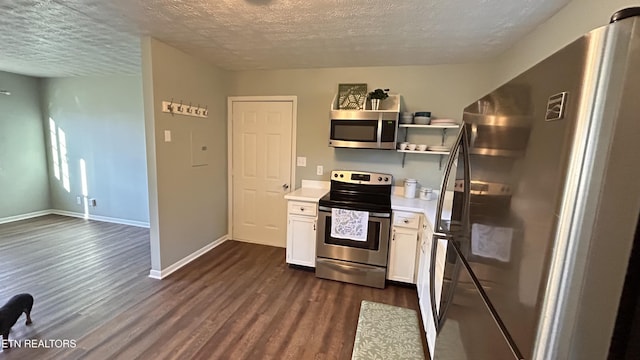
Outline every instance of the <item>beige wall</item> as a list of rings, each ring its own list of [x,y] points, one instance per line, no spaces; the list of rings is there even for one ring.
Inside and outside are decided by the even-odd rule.
[[[348,169],[384,172],[393,174],[398,185],[407,177],[417,178],[424,186],[438,187],[441,179],[438,156],[410,154],[406,157],[405,168],[401,166],[402,154],[394,151],[349,149],[336,149],[328,147],[329,117],[330,105],[339,83],[367,83],[370,90],[381,87],[402,95],[402,111],[431,111],[435,117],[461,119],[462,108],[490,90],[491,67],[483,64],[475,65],[453,65],[429,66],[341,68],[297,70],[259,71],[245,71],[234,73],[232,95],[240,96],[263,95],[296,95],[298,99],[297,128],[297,155],[307,157],[307,167],[296,167],[296,187],[300,186],[301,179],[327,180],[332,169]],[[408,139],[419,143],[439,144],[441,136],[437,131],[413,130]],[[316,175],[316,165],[323,165],[326,173],[322,176]],[[455,132],[450,131],[448,142],[454,141]]]
[[[143,76],[148,159],[152,264],[152,270],[162,270],[227,234],[227,151],[226,106],[228,75],[205,62],[190,56],[155,39],[146,38],[142,40],[143,58]],[[209,118],[200,118],[169,114],[161,112],[161,100],[171,100],[209,107]],[[191,136],[201,136],[208,147],[207,166],[191,166]],[[164,142],[164,130],[171,130],[172,142]]]
[[[541,25],[510,49],[500,56],[493,62],[496,70],[496,75],[492,86],[496,87],[519,74],[591,30],[609,23],[611,15],[621,9],[634,6],[640,6],[640,1],[620,0],[573,0],[551,18]]]

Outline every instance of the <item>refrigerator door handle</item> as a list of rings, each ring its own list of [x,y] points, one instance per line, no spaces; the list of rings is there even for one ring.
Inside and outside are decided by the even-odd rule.
[[[432,308],[432,314],[433,314],[437,332],[442,328],[446,320],[446,316],[450,305],[452,302],[454,293],[457,286],[459,274],[461,267],[460,261],[456,261],[453,269],[451,272],[451,277],[450,284],[445,294],[441,294],[441,296],[444,300],[441,304],[438,314],[435,299],[435,258],[437,255],[437,248],[438,240],[444,240],[453,241],[447,237],[435,236],[434,235],[432,243],[432,261],[430,265],[430,292]],[[448,253],[450,249],[446,248],[446,253]],[[447,247],[452,246],[448,243]],[[442,284],[444,287],[444,278]]]
[[[438,198],[438,202],[436,210],[434,229],[435,232],[439,232],[443,228],[441,223],[442,211],[446,189],[452,169],[456,159],[455,155],[460,146],[464,146],[465,142],[466,126],[463,124],[460,132],[457,137],[456,142],[451,151],[445,169],[440,188],[440,193]]]
[[[435,302],[435,262],[437,254],[438,239],[448,240],[446,253],[449,252],[448,246],[455,246],[451,243],[456,241],[454,236],[438,232],[440,226],[444,197],[441,193],[436,213],[436,231],[433,236],[430,269],[430,293],[432,308],[432,312],[438,333],[444,325],[449,307],[452,302],[455,288],[457,286],[459,273],[462,265],[460,261],[456,261],[451,272],[451,281],[446,294],[441,294],[444,300],[441,304],[439,314]],[[469,216],[470,204],[470,165],[469,144],[467,140],[466,128],[463,123],[463,127],[456,142],[455,151],[461,146],[462,156],[463,165],[464,177],[463,202],[462,218],[463,228],[463,236],[470,237],[470,220]],[[441,189],[445,189],[455,158],[451,156],[448,162],[446,171]]]
[[[435,284],[434,286],[435,278],[435,263],[437,251],[437,247],[439,236],[435,235],[432,238],[430,253],[429,274],[429,293],[432,317],[434,321],[436,332],[440,329],[438,324],[439,320],[438,310],[436,306],[435,300]]]
[[[460,141],[461,148],[462,146],[464,179],[463,200],[462,218],[463,232],[463,236],[470,240],[470,219],[469,215],[470,209],[470,160],[469,147],[465,137],[462,135]],[[446,294],[441,294],[445,299],[441,306],[440,313],[436,323],[437,331],[440,331],[445,322],[448,309],[453,300],[454,291],[457,286],[460,271],[462,265],[461,261],[457,260],[454,265],[454,269],[451,273],[451,283]],[[457,253],[458,251],[455,237],[454,239],[453,237],[447,245],[447,254],[449,250],[448,247],[452,245]],[[472,133],[476,128],[472,128]]]

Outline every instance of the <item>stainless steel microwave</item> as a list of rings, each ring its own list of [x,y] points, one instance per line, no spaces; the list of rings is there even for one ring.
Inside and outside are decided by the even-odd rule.
[[[380,149],[395,149],[396,145],[398,122],[398,112],[358,111],[336,111],[331,111],[330,129],[329,146],[343,148]]]

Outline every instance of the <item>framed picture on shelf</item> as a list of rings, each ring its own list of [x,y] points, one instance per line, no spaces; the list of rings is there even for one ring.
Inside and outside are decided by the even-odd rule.
[[[338,109],[343,110],[364,110],[365,104],[367,97],[367,84],[339,84],[338,95]]]

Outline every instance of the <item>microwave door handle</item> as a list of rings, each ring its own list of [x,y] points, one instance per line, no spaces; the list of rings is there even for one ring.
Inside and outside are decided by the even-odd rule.
[[[378,117],[377,136],[377,144],[379,148],[381,146],[382,136],[382,128],[383,124],[382,117],[382,113],[380,113]]]
[[[437,250],[438,237],[434,236],[432,238],[430,253],[429,276],[429,293],[431,308],[431,314],[437,331],[439,328],[438,324],[439,320],[438,312],[435,301],[435,287],[434,283],[435,279],[435,262],[436,258]]]

